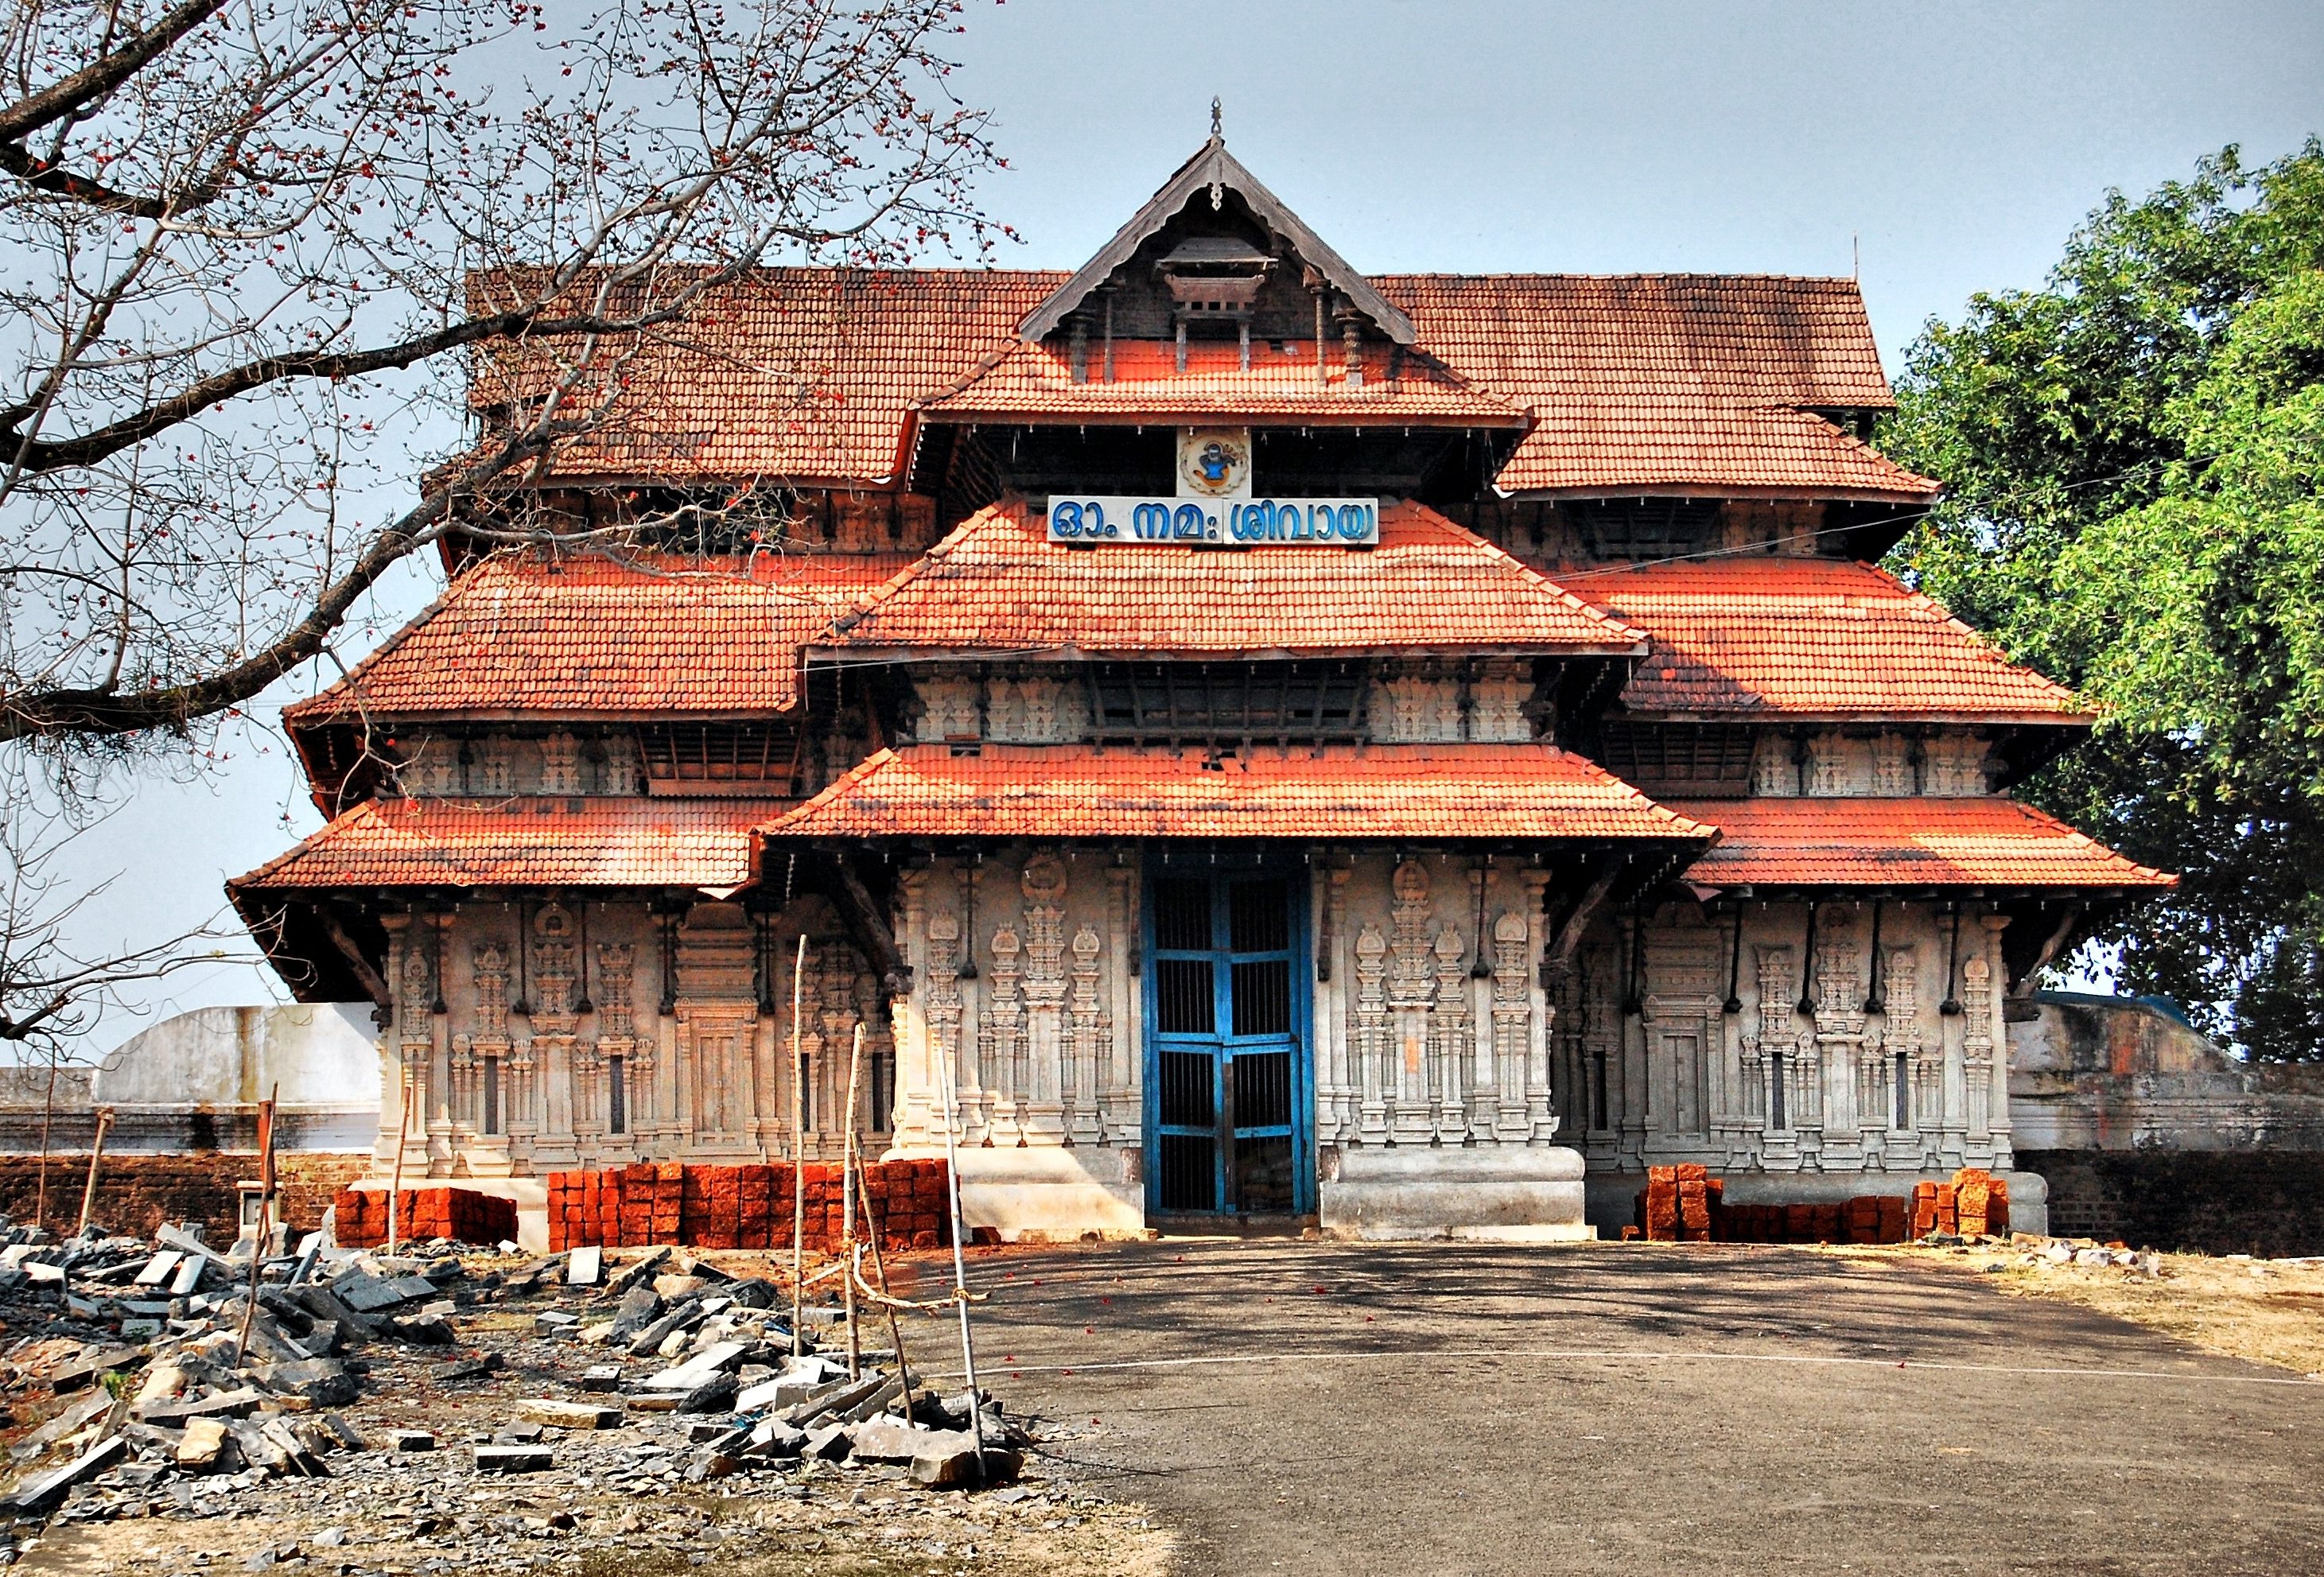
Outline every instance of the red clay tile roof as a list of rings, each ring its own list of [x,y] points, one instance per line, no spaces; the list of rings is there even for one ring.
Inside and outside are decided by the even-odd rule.
[[[1065,747],[987,747],[978,755],[956,756],[945,745],[881,751],[816,798],[761,828],[770,837],[1321,838],[1708,839],[1711,830],[1674,816],[1581,756],[1546,746],[1406,745],[1257,752],[1205,770],[1203,754]]]
[[[1686,880],[1707,886],[1803,887],[2163,888],[2177,879],[2133,862],[2039,811],[2006,798],[1753,798],[1670,802],[1669,809],[1720,828],[1721,839],[1686,872]]]
[[[954,420],[1120,422],[1284,418],[1322,424],[1424,422],[1516,428],[1527,420],[1524,410],[1470,383],[1425,358],[1372,346],[1360,385],[1349,384],[1341,346],[1328,345],[1324,379],[1316,378],[1314,341],[1292,342],[1287,355],[1268,340],[1253,342],[1251,369],[1241,370],[1238,346],[1211,341],[1189,345],[1187,371],[1177,373],[1174,344],[1151,341],[1116,342],[1113,382],[1100,382],[1102,351],[1090,349],[1087,382],[1074,383],[1067,351],[1053,344],[1015,344],[972,377],[926,402],[925,409]]]
[[[1015,342],[1016,324],[1068,277],[1063,271],[908,270],[873,272],[770,267],[716,291],[683,324],[658,330],[616,364],[625,390],[620,419],[558,453],[552,471],[557,477],[626,476],[885,483],[901,464],[908,407],[966,377],[985,359]],[[521,344],[484,351],[469,395],[473,403],[490,406],[544,387],[556,374],[557,346]],[[480,303],[491,301],[489,275],[473,285]]]
[[[1562,574],[1559,584],[1648,632],[1653,645],[1622,693],[1622,704],[1635,715],[1783,715],[1807,717],[1970,718],[1984,721],[2088,722],[2091,716],[2068,690],[2032,670],[2015,665],[1933,602],[1868,565],[1824,558],[1737,557],[1614,568],[1583,567]]]
[[[754,841],[750,829],[777,813],[784,803],[775,799],[518,798],[491,802],[411,799],[366,801],[344,814],[282,855],[227,884],[238,902],[247,896],[278,897],[341,889],[544,886],[631,888],[689,887],[722,891],[751,881]]]
[[[1604,616],[1483,539],[1416,503],[1384,507],[1379,548],[1364,550],[1286,544],[1228,551],[1160,545],[1071,549],[1047,542],[1039,518],[999,505],[973,516],[923,558],[837,619],[818,650],[845,652],[873,649],[1224,655],[1406,650],[1631,652],[1639,632]]]
[[[802,555],[758,557],[744,568],[730,559],[584,556],[552,562],[531,555],[496,556],[459,576],[435,604],[327,691],[284,712],[294,725],[364,712],[382,718],[552,712],[569,716],[653,715],[735,715],[787,710],[796,703],[800,645],[851,600],[894,576],[909,556]]]
[[[1055,271],[832,271],[772,268],[716,291],[682,328],[659,330],[619,364],[626,405],[619,420],[558,456],[551,475],[887,483],[898,475],[916,405],[949,420],[1168,420],[1239,414],[1499,425],[1529,411],[1536,423],[1498,482],[1505,491],[1602,492],[1665,485],[1914,500],[1935,489],[1805,412],[1886,408],[1891,402],[1858,290],[1852,281],[1739,275],[1390,275],[1373,282],[1418,325],[1419,342],[1391,383],[1379,349],[1362,390],[1313,385],[1291,364],[1312,367],[1312,340],[1286,357],[1262,341],[1249,374],[1208,364],[1224,347],[1199,346],[1186,378],[1148,376],[1173,355],[1159,342],[1116,341],[1117,385],[1070,383],[1056,352],[1019,341],[1015,326],[1067,277]],[[484,407],[521,400],[554,374],[557,347],[527,344],[481,351],[471,401]],[[479,303],[491,300],[490,276],[478,277]]]
[[[1800,410],[1623,396],[1544,403],[1535,408],[1536,423],[1494,479],[1501,492],[1588,497],[1622,489],[1734,492],[1914,503],[1940,493],[1940,484],[1911,473],[1815,413]]]

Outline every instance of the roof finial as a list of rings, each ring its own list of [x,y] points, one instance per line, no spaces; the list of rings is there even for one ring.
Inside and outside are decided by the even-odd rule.
[[[1211,118],[1210,135],[1214,140],[1222,140],[1222,105],[1220,97],[1214,95],[1211,106]]]

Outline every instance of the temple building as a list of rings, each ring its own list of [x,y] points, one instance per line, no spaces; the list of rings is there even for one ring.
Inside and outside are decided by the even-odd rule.
[[[229,891],[299,999],[374,1003],[383,1082],[378,1167],[530,1188],[547,1171],[649,1160],[835,1157],[858,1028],[872,1152],[940,1156],[952,1126],[970,1220],[1015,1236],[1245,1221],[1370,1237],[1572,1238],[1627,1219],[1646,1166],[1701,1161],[1741,1201],[1895,1194],[1966,1165],[2011,1175],[2018,1225],[2040,1225],[2040,1179],[2013,1173],[2005,1026],[2061,949],[2168,879],[2009,798],[2010,787],[2084,737],[2088,709],[1874,565],[1941,490],[1868,445],[1890,395],[1854,281],[1772,276],[1359,274],[1213,138],[1078,272],[760,270],[623,348],[613,416],[466,516],[438,600],[340,681],[285,714],[327,825]],[[526,346],[478,360],[470,401],[488,440],[567,372]]]

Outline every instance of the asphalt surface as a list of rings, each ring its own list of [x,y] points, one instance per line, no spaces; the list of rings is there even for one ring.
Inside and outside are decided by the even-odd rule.
[[[2297,1573],[2324,1571],[2324,1383],[2200,1353],[2158,1334],[2064,1304],[2002,1296],[1973,1274],[1775,1248],[1397,1246],[1167,1240],[993,1256],[973,1261],[972,1277],[994,1294],[977,1316],[983,1379],[1010,1404],[1084,1426],[1052,1470],[1148,1503],[1183,1537],[1189,1573]]]

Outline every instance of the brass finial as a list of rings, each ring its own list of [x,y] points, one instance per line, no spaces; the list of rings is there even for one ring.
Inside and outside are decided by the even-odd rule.
[[[1211,119],[1210,134],[1213,140],[1222,138],[1222,105],[1220,97],[1214,95],[1211,106]]]

